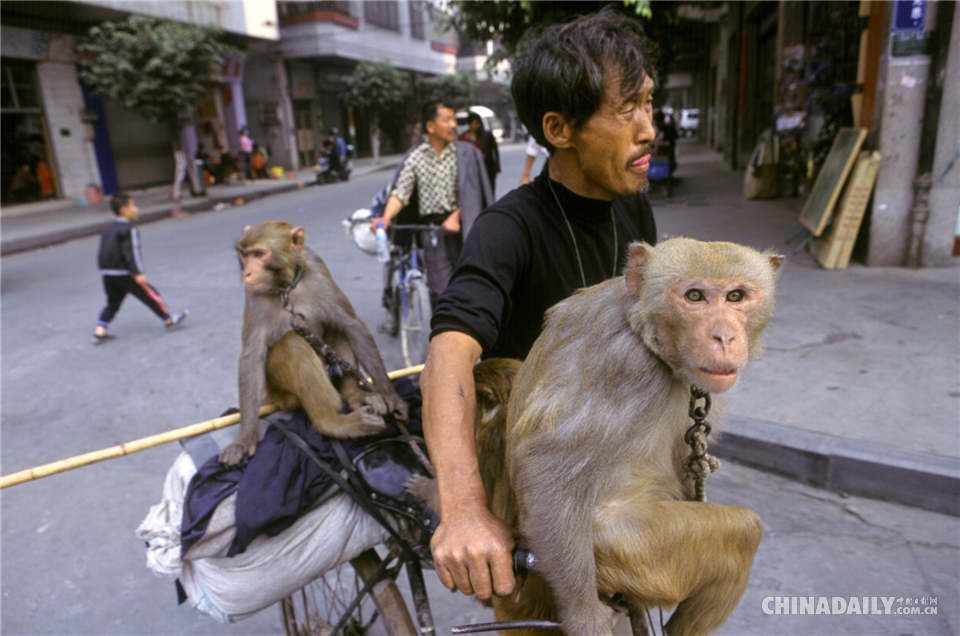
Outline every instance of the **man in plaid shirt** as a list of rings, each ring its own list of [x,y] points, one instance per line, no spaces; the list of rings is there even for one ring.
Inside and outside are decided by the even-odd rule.
[[[427,139],[408,153],[399,171],[382,217],[372,219],[371,228],[375,231],[377,223],[382,223],[385,230],[416,193],[419,211],[417,223],[438,225],[457,234],[446,234],[440,237],[435,247],[426,235],[422,241],[428,285],[432,296],[438,295],[447,285],[462,244],[462,236],[468,232],[473,220],[486,205],[492,204],[493,197],[480,151],[472,144],[456,142],[457,124],[453,109],[439,100],[425,104],[422,114]]]

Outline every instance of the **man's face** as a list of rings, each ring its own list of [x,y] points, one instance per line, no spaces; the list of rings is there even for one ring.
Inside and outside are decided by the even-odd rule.
[[[427,123],[427,131],[432,140],[437,140],[438,142],[451,143],[456,139],[457,122],[456,121],[454,110],[450,108],[441,106],[439,107],[435,118]]]
[[[582,127],[572,132],[571,141],[577,153],[583,181],[580,193],[591,198],[610,199],[616,196],[630,195],[647,188],[648,182],[646,176],[650,163],[653,142],[656,133],[652,123],[652,98],[654,86],[653,80],[647,76],[638,94],[624,96],[620,94],[619,80],[608,73],[603,100],[600,107],[586,122]]]

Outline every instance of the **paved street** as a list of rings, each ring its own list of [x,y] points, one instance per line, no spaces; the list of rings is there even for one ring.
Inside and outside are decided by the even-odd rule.
[[[95,264],[97,238],[85,238],[44,249],[2,258],[2,474],[205,420],[236,404],[236,371],[243,295],[232,245],[244,225],[278,217],[306,227],[307,243],[320,254],[364,321],[373,329],[381,319],[379,268],[375,258],[357,250],[341,229],[341,220],[367,203],[391,175],[382,171],[337,184],[279,194],[243,206],[143,225],[142,236],[148,277],[174,309],[191,309],[186,328],[169,334],[139,302],[128,299],[111,328],[118,339],[100,348],[89,345],[89,336],[104,299]],[[753,506],[764,520],[765,534],[746,595],[722,634],[948,634],[960,632],[958,581],[958,518],[898,505],[831,493],[729,463],[707,485],[712,501]],[[146,570],[142,545],[133,532],[159,495],[163,477],[180,448],[173,444],[6,489],[0,495],[2,518],[0,629],[4,634],[268,634],[281,632],[280,612],[274,607],[236,625],[220,625],[176,603],[173,583]],[[782,616],[764,614],[765,597],[936,597],[937,615],[844,615]],[[442,590],[432,573],[427,576],[439,634],[448,633],[449,626],[489,619],[490,612],[469,600]],[[522,146],[504,146],[500,195],[515,184],[522,168]],[[388,369],[402,367],[399,341],[376,333]],[[671,232],[678,215],[697,210],[654,205],[662,231]],[[767,401],[763,418],[777,420],[776,401]],[[745,391],[740,401],[756,395]]]

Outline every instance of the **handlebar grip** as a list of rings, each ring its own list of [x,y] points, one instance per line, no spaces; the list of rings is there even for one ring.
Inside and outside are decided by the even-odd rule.
[[[513,551],[513,568],[515,575],[523,574],[537,569],[538,562],[534,554],[526,549],[518,548]]]

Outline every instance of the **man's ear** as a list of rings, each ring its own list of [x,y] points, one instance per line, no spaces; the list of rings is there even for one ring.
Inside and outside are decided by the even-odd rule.
[[[547,141],[555,148],[565,148],[570,147],[573,128],[561,114],[555,111],[551,111],[544,114],[542,121],[542,128]]]

